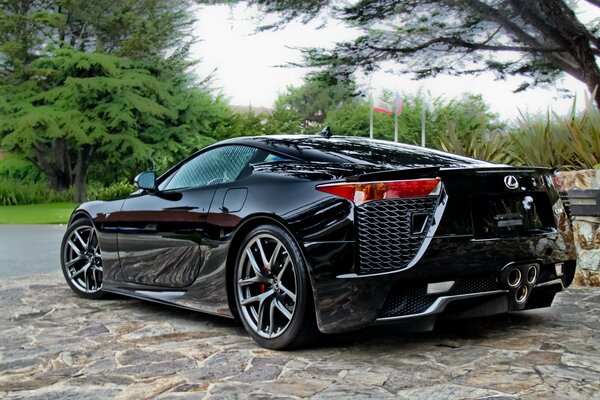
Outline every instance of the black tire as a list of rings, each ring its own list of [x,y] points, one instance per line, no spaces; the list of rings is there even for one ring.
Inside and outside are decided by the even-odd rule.
[[[106,292],[102,291],[102,267],[101,254],[96,232],[92,223],[87,219],[79,219],[74,222],[68,227],[62,240],[60,253],[61,261],[61,268],[66,281],[72,290],[79,296],[88,299],[99,299],[105,296]]]
[[[286,230],[274,225],[261,225],[249,232],[240,246],[236,260],[233,285],[237,310],[244,327],[257,343],[266,348],[273,349],[291,349],[305,344],[317,334],[311,286],[306,265],[300,249],[293,237]],[[265,325],[265,314],[268,310],[268,317]],[[253,255],[252,260],[248,252]],[[263,262],[268,258],[268,263]],[[258,274],[255,267],[259,268]]]

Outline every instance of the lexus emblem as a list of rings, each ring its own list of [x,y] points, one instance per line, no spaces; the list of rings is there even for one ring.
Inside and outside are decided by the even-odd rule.
[[[511,175],[509,175],[504,177],[504,182],[507,188],[512,189],[516,189],[520,186],[516,177]]]

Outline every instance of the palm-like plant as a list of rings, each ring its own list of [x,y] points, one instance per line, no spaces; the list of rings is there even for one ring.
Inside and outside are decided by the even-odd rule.
[[[574,168],[581,169],[593,168],[600,169],[600,111],[595,105],[592,100],[598,87],[590,97],[586,95],[585,102],[585,108],[582,114],[576,116],[574,111],[575,107],[575,101],[573,104],[572,110],[569,116],[564,118],[556,117],[560,127],[562,127],[567,135],[567,147],[572,152],[571,159],[571,163]]]
[[[499,163],[509,164],[513,162],[513,156],[509,150],[508,139],[506,135],[499,131],[487,132],[482,129],[473,130],[469,131],[461,137],[457,134],[456,126],[451,122],[447,122],[447,128],[446,135],[439,138],[439,147],[443,150],[452,153],[492,162]]]

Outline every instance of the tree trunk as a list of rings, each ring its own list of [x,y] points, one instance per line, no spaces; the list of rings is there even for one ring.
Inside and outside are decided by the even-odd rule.
[[[87,176],[89,165],[90,159],[93,152],[93,146],[85,145],[80,148],[77,153],[77,162],[74,169],[75,198],[75,202],[82,203],[87,201]]]
[[[61,191],[68,190],[72,183],[72,175],[70,162],[69,147],[64,139],[57,138],[53,140],[52,144],[48,146],[41,143],[36,143],[33,145],[35,154],[32,161],[44,171],[48,178],[50,187],[55,190]]]
[[[553,28],[559,44],[565,44],[565,49],[571,56],[578,65],[578,70],[576,74],[570,73],[574,77],[584,83],[592,94],[596,87],[600,86],[600,68],[597,63],[595,54],[590,41],[591,34],[581,22],[577,18],[574,12],[565,4],[563,0],[537,0],[537,5],[543,14],[544,17]],[[600,108],[600,94],[597,90],[594,97],[595,104]]]

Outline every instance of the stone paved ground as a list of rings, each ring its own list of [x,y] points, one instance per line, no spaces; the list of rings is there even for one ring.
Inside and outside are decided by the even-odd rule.
[[[408,334],[389,328],[369,329],[319,340],[313,348],[289,352],[268,351],[255,345],[238,325],[231,321],[136,300],[116,299],[104,301],[88,301],[75,297],[57,273],[29,278],[13,278],[0,280],[0,398],[80,399],[115,398],[281,399],[313,397],[320,399],[370,398],[431,399],[462,398],[548,398],[591,399],[600,397],[600,288],[574,288],[560,295],[553,309],[446,325],[432,333]]]

